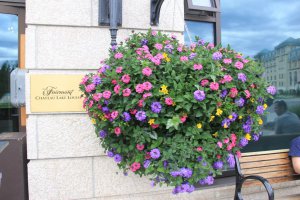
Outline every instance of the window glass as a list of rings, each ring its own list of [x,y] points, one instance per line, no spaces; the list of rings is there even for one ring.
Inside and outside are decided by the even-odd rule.
[[[197,21],[192,21],[186,20],[185,23],[184,38],[185,44],[189,45],[190,43],[195,41],[195,36],[197,36],[204,40],[206,42],[214,43],[214,25],[213,23]]]
[[[273,85],[277,86],[278,92],[273,101],[268,101],[269,107],[267,110],[269,113],[264,119],[263,135],[260,140],[254,144],[251,142],[244,151],[257,151],[289,148],[289,144],[292,139],[300,135],[300,82],[298,79],[298,73],[300,73],[300,22],[300,17],[299,13],[300,1],[296,0],[284,1],[264,0],[266,1],[256,0],[249,1],[247,0],[221,0],[221,33],[223,45],[231,44],[232,48],[243,53],[245,56],[249,56],[262,63],[265,70],[264,78],[269,79]]]
[[[18,109],[11,106],[10,101],[10,72],[18,66],[18,18],[16,15],[4,14],[0,14],[0,133],[3,132],[18,131]]]

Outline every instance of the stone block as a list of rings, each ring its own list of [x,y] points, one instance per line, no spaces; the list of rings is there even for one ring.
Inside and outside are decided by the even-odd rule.
[[[39,24],[56,25],[79,26],[92,26],[92,19],[93,13],[92,4],[91,0],[49,0],[45,1],[33,0],[26,0],[26,24]]]
[[[92,158],[75,158],[73,159],[61,159],[39,160],[31,160],[28,165],[28,173],[29,195],[29,200],[46,200],[72,199],[93,198],[93,188],[92,165]]]
[[[87,114],[57,114],[55,115],[28,115],[28,121],[27,126],[30,127],[30,131],[28,133],[28,148],[30,145],[28,157],[30,159],[62,158],[73,157],[79,157],[94,156],[103,155],[104,153],[103,149],[100,146],[100,142],[99,138],[97,138],[92,125]]]

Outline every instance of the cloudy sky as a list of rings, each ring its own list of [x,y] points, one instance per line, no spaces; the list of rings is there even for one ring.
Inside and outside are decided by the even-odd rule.
[[[221,0],[221,24],[222,30],[221,34],[222,40],[222,44],[225,45],[229,44],[236,50],[242,52],[246,55],[253,56],[261,50],[266,49],[272,50],[277,45],[289,37],[300,38],[300,0],[291,0],[287,1],[281,0]],[[208,41],[212,39],[210,35],[212,30],[199,30],[204,25],[199,26],[188,22],[187,25],[191,35],[199,35],[198,33],[202,34],[202,37]],[[185,40],[188,40],[187,34],[185,38]]]
[[[17,16],[5,14],[0,14],[0,64],[6,60],[16,60],[18,56],[18,20]]]

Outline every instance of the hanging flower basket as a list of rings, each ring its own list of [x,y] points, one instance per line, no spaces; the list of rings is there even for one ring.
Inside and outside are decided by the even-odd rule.
[[[247,145],[250,140],[258,141],[260,134],[260,127],[263,122],[261,118],[267,106],[265,101],[277,92],[273,86],[269,86],[261,76],[263,72],[262,67],[253,60],[244,58],[229,47],[223,48],[199,40],[187,47],[179,43],[174,35],[170,36],[150,30],[146,33],[133,34],[129,39],[117,46],[113,46],[109,52],[109,58],[104,61],[102,66],[97,73],[86,75],[80,84],[80,88],[84,93],[85,99],[83,105],[87,110],[95,127],[97,135],[101,138],[102,145],[108,156],[112,158],[124,172],[131,171],[141,176],[146,175],[155,183],[165,183],[174,187],[173,193],[186,192],[192,192],[196,183],[212,185],[215,177],[220,174],[223,169],[234,167],[234,154],[240,155],[241,148]]]

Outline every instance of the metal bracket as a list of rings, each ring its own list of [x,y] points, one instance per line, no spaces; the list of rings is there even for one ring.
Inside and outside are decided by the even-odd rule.
[[[150,24],[153,26],[157,26],[159,24],[159,20],[161,7],[164,1],[165,0],[151,0],[151,4],[150,17]]]

